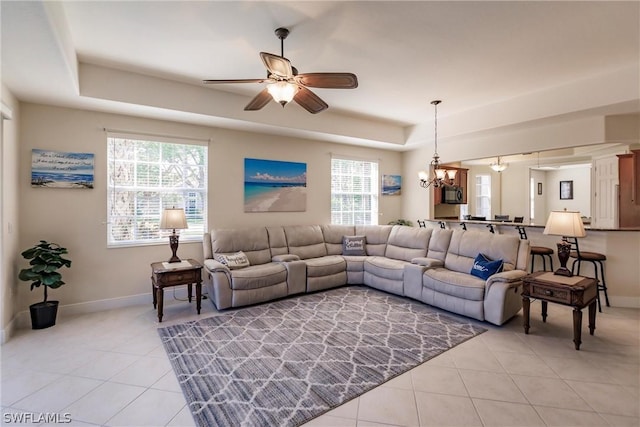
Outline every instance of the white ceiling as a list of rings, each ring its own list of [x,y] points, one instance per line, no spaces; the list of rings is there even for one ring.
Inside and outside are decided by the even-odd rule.
[[[17,98],[26,101],[120,113],[366,145],[397,150],[407,150],[433,138],[433,99],[443,99],[438,111],[444,137],[564,118],[640,111],[640,2],[544,2],[320,1],[253,2],[235,1],[91,1],[33,2],[1,0],[2,81]],[[202,79],[263,78],[266,74],[258,52],[280,53],[280,44],[273,31],[282,26],[291,30],[283,51],[300,72],[352,72],[358,75],[359,87],[353,90],[312,89],[331,106],[327,111],[313,116],[294,103],[282,108],[274,101],[258,112],[243,112],[244,105],[263,88],[258,84],[204,86]]]

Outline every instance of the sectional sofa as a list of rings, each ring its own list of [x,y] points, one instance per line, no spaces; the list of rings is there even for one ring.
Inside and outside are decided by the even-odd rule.
[[[518,313],[522,306],[520,294],[529,256],[529,242],[512,235],[501,235],[488,232],[382,225],[378,226],[300,225],[227,229],[214,229],[203,238],[205,280],[212,302],[220,309],[256,304],[292,295],[332,288],[345,285],[364,285],[394,294],[411,298],[462,315],[500,325]],[[478,268],[479,253],[494,264],[501,261],[501,271],[484,278],[471,273],[472,268]]]

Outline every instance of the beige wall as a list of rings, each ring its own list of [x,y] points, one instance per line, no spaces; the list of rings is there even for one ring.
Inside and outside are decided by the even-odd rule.
[[[68,307],[90,303],[97,307],[106,307],[136,301],[150,301],[149,263],[170,257],[168,245],[108,249],[106,242],[106,137],[104,128],[195,138],[209,140],[209,192],[208,215],[209,228],[257,225],[329,223],[330,219],[330,160],[332,154],[379,160],[381,174],[402,174],[402,153],[344,145],[243,132],[32,104],[22,104],[19,181],[20,203],[20,248],[27,248],[41,239],[54,241],[68,248],[73,268],[63,270],[63,277],[67,284],[49,294]],[[243,213],[243,170],[245,157],[301,162],[307,163],[308,183],[307,211],[292,213]],[[31,148],[95,153],[95,188],[90,190],[31,188],[30,183]],[[400,217],[403,196],[380,197],[380,224]],[[26,310],[28,305],[41,299],[41,291],[29,292],[28,286],[21,286],[16,310]],[[182,243],[178,253],[180,257],[202,259],[201,243]]]
[[[17,285],[16,259],[20,257],[18,227],[19,223],[18,204],[18,165],[19,161],[18,140],[18,128],[20,121],[20,113],[19,104],[15,97],[2,85],[2,98],[3,110],[7,109],[11,116],[11,120],[2,120],[2,132],[0,152],[0,173],[2,184],[0,192],[0,215],[2,226],[0,245],[0,284],[1,306],[0,329],[1,333],[0,343],[9,337],[14,326],[12,321],[19,308],[16,303]]]

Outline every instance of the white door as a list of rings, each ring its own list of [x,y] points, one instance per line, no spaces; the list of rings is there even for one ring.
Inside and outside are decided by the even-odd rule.
[[[618,158],[615,156],[597,159],[594,162],[595,169],[594,178],[593,212],[592,225],[601,228],[616,228],[618,219],[617,204],[618,170]]]

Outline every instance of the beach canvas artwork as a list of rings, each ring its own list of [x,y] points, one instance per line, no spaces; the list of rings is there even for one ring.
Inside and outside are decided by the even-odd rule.
[[[244,212],[301,212],[306,211],[306,163],[290,162],[245,158],[244,171]]]
[[[382,195],[401,195],[401,175],[383,175],[382,184]]]
[[[32,149],[32,164],[31,183],[32,187],[63,188],[77,188],[81,189],[94,187],[94,153],[78,153],[53,151],[37,149]]]

